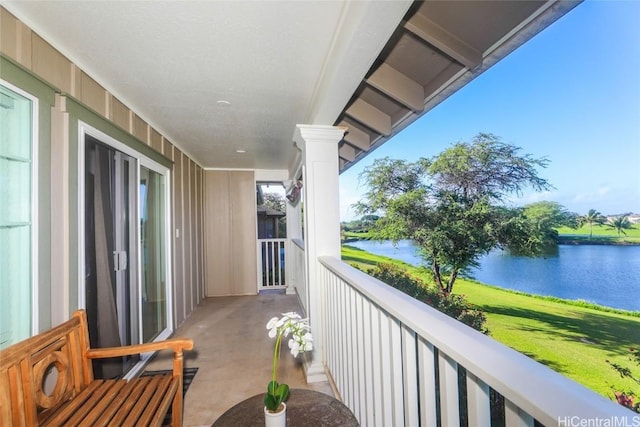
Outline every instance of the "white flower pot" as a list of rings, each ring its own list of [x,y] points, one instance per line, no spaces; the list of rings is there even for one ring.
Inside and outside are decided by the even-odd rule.
[[[265,421],[265,427],[286,427],[286,404],[282,403],[283,408],[281,411],[274,413],[268,411],[266,407],[264,407]]]

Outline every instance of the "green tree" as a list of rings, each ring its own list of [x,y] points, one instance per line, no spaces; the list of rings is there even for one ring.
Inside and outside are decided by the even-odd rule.
[[[598,225],[602,225],[606,222],[606,218],[598,211],[594,209],[590,209],[587,214],[579,217],[579,222],[582,226],[582,224],[589,224],[590,230],[590,240],[592,237],[592,230],[594,224]]]
[[[263,202],[262,206],[284,213],[286,213],[286,204],[284,196],[278,193],[272,192],[265,192],[263,195]],[[286,238],[286,216],[278,218],[278,238]]]
[[[628,219],[628,215],[623,215],[614,218],[610,218],[606,225],[611,228],[617,231],[618,237],[621,237],[621,233],[626,235],[625,229],[628,229],[632,227],[631,223]]]
[[[536,255],[544,252],[557,245],[558,241],[557,227],[567,226],[573,228],[577,228],[579,223],[577,214],[566,210],[562,205],[551,201],[542,201],[527,205],[517,210],[520,214],[512,218],[512,222],[517,222],[519,227],[514,227],[509,223],[505,237],[506,245],[514,252],[520,255]]]
[[[270,209],[285,213],[286,211],[286,205],[284,196],[278,193],[268,192],[263,193],[264,204],[262,205]]]
[[[369,190],[355,208],[362,214],[382,214],[373,231],[373,238],[394,240],[411,239],[420,247],[424,258],[430,265],[435,282],[444,295],[449,295],[459,274],[469,267],[477,265],[478,258],[494,248],[506,245],[521,245],[524,239],[513,239],[511,233],[517,230],[526,230],[523,219],[519,219],[520,213],[499,205],[507,195],[520,192],[526,187],[542,190],[550,188],[548,182],[537,175],[536,167],[546,167],[547,160],[519,154],[519,148],[501,142],[499,138],[491,134],[478,134],[471,143],[459,142],[431,159],[421,158],[414,162],[385,158],[376,160],[374,164],[364,170],[361,176],[367,183]]]

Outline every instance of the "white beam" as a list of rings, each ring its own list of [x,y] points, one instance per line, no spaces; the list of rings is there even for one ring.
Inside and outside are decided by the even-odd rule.
[[[482,53],[456,36],[429,19],[420,14],[416,14],[406,22],[405,28],[412,33],[435,47],[462,64],[469,69],[472,70],[482,64]]]

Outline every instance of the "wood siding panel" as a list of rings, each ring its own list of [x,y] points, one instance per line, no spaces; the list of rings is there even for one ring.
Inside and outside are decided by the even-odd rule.
[[[183,251],[184,289],[184,299],[185,313],[190,312],[194,307],[192,304],[193,284],[191,263],[192,251],[192,241],[191,206],[191,183],[190,176],[191,162],[188,157],[183,156],[183,224],[184,228]]]
[[[107,118],[107,91],[92,78],[82,71],[81,78],[81,93],[80,98],[83,103],[98,113]]]
[[[204,263],[206,296],[239,295],[255,294],[257,290],[256,277],[256,225],[255,180],[253,172],[239,171],[205,171],[204,243],[205,249]]]
[[[131,128],[130,111],[125,104],[115,97],[111,96],[111,106],[110,111],[111,119],[116,125],[125,130],[129,132]]]
[[[198,186],[197,179],[197,164],[190,159],[191,166],[190,169],[190,199],[191,209],[190,213],[191,221],[191,255],[190,259],[191,279],[192,284],[191,289],[191,306],[195,308],[199,301],[198,265],[198,244],[199,238],[197,219],[197,190]]]
[[[178,149],[174,154],[174,215],[174,273],[175,317],[176,325],[180,325],[186,317],[184,306],[184,295],[185,291],[184,274],[184,253],[183,246],[184,239],[183,212],[183,188],[182,161],[182,154]]]
[[[19,63],[29,69],[33,68],[32,67],[32,37],[33,33],[30,28],[25,25],[21,22],[18,22],[17,33],[18,37],[17,54],[17,59]]]
[[[4,8],[0,6],[0,50],[11,59],[30,69],[32,64],[31,54],[32,50],[32,33],[30,29]]]
[[[141,141],[148,145],[149,145],[148,130],[148,125],[143,119],[138,116],[134,114],[133,117],[133,125],[131,133],[137,138]]]
[[[4,8],[0,7],[0,50],[8,56],[18,62],[18,20]]]
[[[32,36],[32,70],[41,77],[63,91],[71,92],[71,62],[59,52],[43,39],[34,33]]]
[[[205,219],[204,224],[205,248],[205,280],[206,296],[232,295],[232,273],[230,268],[231,258],[230,249],[231,244],[230,213],[228,192],[229,184],[229,174],[225,171],[205,171]]]
[[[72,63],[71,68],[71,89],[70,94],[77,99],[81,99],[82,89],[82,75],[83,73],[81,69]]]
[[[173,145],[170,141],[163,137],[163,139],[162,154],[166,157],[172,160],[173,160]]]
[[[152,148],[156,151],[160,153],[162,153],[162,143],[163,139],[160,133],[155,130],[156,129],[150,128],[150,144]]]
[[[229,187],[232,219],[231,226],[233,238],[232,253],[232,265],[234,290],[236,294],[253,294],[257,293],[256,248],[256,209],[254,172],[233,172]]]
[[[197,228],[196,233],[198,245],[197,261],[198,265],[196,270],[198,275],[198,300],[200,301],[205,297],[204,282],[204,265],[203,261],[204,241],[203,218],[204,214],[204,172],[202,168],[198,166],[197,179],[197,195],[196,199],[197,203],[197,208],[196,212],[197,220]]]

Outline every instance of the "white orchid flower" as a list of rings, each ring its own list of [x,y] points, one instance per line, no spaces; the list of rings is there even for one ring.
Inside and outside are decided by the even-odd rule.
[[[283,337],[288,337],[291,333],[291,338],[288,339],[288,346],[293,356],[296,357],[301,353],[312,350],[312,338],[308,318],[303,318],[298,314],[294,312],[287,313],[283,313],[281,318],[274,317],[269,320],[266,325],[269,337],[276,339],[274,350],[272,370],[272,379],[269,383],[267,394],[265,397],[265,405],[274,407],[269,409],[273,410],[277,408],[277,403],[287,398],[288,394],[288,386],[284,388],[287,390],[284,396],[280,395],[276,395],[276,389],[280,391],[282,387],[287,385],[283,384],[278,385],[276,377],[277,371],[277,365],[280,355],[280,350]]]

